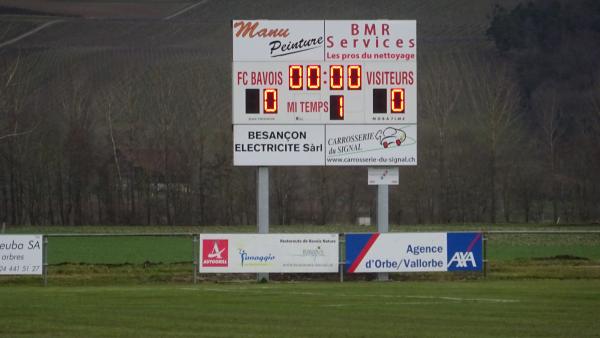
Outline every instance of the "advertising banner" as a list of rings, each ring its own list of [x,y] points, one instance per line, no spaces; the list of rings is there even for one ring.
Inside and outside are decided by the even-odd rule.
[[[482,247],[482,233],[372,233],[368,234],[346,234],[346,269],[348,273],[402,272],[464,271],[481,271],[483,266]]]
[[[412,20],[344,20],[325,21],[325,38],[326,42],[325,56],[327,60],[368,60],[382,62],[407,62],[416,60],[416,21]]]
[[[354,166],[358,165],[377,166],[417,166],[417,130],[416,125],[349,125],[345,126],[339,125],[327,125],[326,130],[326,166]]]
[[[42,275],[43,257],[42,247],[43,245],[42,235],[0,235],[0,275]]]
[[[323,165],[325,154],[323,143],[325,138],[324,126],[312,125],[263,126],[257,125],[234,125],[234,141],[233,145],[234,153],[234,165],[256,166],[261,165]]]
[[[279,20],[232,20],[233,44],[233,61],[284,61],[289,60],[300,61],[313,61],[323,59],[324,51],[324,22],[320,20],[287,21]]]
[[[339,252],[339,234],[200,234],[200,248],[199,273],[206,273],[334,273],[338,272]]]

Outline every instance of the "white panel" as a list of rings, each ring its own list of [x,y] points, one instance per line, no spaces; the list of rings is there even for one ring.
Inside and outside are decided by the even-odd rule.
[[[368,170],[368,185],[399,185],[399,167],[391,167],[373,168],[369,167]]]
[[[392,234],[380,234],[378,238],[357,267],[355,272],[359,273],[364,272],[410,272],[443,271],[447,271],[447,237],[446,233],[396,233]]]
[[[325,133],[324,126],[318,125],[235,125],[233,149],[234,155],[234,165],[238,166],[289,165],[309,166],[314,165],[324,165],[324,146]]]
[[[251,20],[232,20],[233,44],[233,61],[275,61],[298,60],[308,61],[313,60],[323,60],[324,44],[324,22],[320,20],[308,21]]]
[[[42,235],[0,235],[0,275],[42,275],[43,257],[42,247],[43,245]]]
[[[394,166],[417,165],[417,125],[326,125],[326,165],[331,166]]]
[[[353,20],[345,21],[325,21],[326,47],[325,54],[327,60],[363,60],[393,62],[416,61],[416,20],[396,21],[372,20],[367,21]]]
[[[260,272],[277,273],[333,273],[338,272],[339,260],[339,245],[338,234],[201,234],[200,239],[200,257],[199,272],[204,273],[256,273]]]

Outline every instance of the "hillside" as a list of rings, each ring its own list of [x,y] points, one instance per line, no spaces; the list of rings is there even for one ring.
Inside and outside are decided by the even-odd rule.
[[[496,0],[320,1],[197,1],[64,1],[10,0],[2,4],[59,15],[0,15],[0,45],[46,23],[53,23],[28,36],[0,48],[0,60],[5,70],[17,68],[20,82],[7,91],[0,133],[21,132],[27,136],[0,143],[0,201],[0,219],[9,223],[60,224],[243,224],[254,222],[254,168],[233,168],[231,164],[231,20],[238,18],[277,19],[417,19],[419,61],[419,168],[401,168],[404,184],[392,190],[390,221],[400,223],[484,221],[502,217],[504,221],[549,220],[549,197],[560,193],[562,219],[593,221],[598,217],[598,180],[588,181],[595,169],[595,133],[584,133],[560,147],[560,173],[550,173],[542,129],[530,122],[515,91],[511,124],[496,149],[489,150],[490,127],[482,124],[486,117],[472,107],[502,78],[508,79],[502,85],[518,91],[510,65],[505,65],[486,33]],[[273,168],[272,217],[274,223],[329,223],[354,222],[359,215],[372,215],[375,196],[365,182],[366,168]],[[561,189],[549,190],[548,179],[560,185]],[[498,173],[498,181],[490,182],[490,172]],[[441,110],[445,115],[443,125],[436,119]],[[508,8],[518,1],[501,1]],[[572,163],[594,163],[580,168]]]

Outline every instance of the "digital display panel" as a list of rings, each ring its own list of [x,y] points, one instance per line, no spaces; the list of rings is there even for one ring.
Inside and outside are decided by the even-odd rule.
[[[356,62],[320,62],[299,63],[277,62],[272,63],[260,62],[250,62],[236,63],[233,68],[234,76],[234,123],[267,124],[290,123],[317,124],[402,123],[416,123],[416,64],[377,63],[367,62],[360,64]],[[336,114],[331,114],[330,95],[344,95],[344,119],[333,118]],[[260,91],[259,109],[249,103],[255,102],[252,90]],[[239,102],[238,90],[243,93],[241,97],[247,100]]]

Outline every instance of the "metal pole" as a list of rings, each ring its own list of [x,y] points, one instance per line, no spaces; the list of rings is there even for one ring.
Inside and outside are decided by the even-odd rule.
[[[193,267],[193,284],[197,284],[197,278],[199,263],[198,258],[199,260],[199,255],[197,251],[199,239],[199,235],[192,234],[192,247]]]
[[[48,280],[48,253],[47,249],[48,245],[48,238],[45,234],[43,237],[43,260],[42,264],[43,272],[43,276],[44,286],[47,286]]]
[[[343,241],[345,244],[345,238],[344,234],[340,234],[338,237],[339,241],[339,260],[340,258],[339,266],[340,282],[344,282],[344,274],[345,262],[344,251],[341,244],[342,244],[342,237],[344,238]]]
[[[257,180],[257,230],[259,234],[265,234],[269,233],[269,167],[258,167]],[[264,280],[269,281],[269,273],[257,273],[257,279],[259,282]]]
[[[388,185],[378,185],[377,211],[377,215],[378,233],[387,233],[389,230],[389,201],[388,197],[389,189]],[[377,279],[380,281],[385,281],[389,280],[389,273],[378,273]]]
[[[485,279],[487,276],[488,265],[487,250],[487,235],[484,231],[482,241],[483,239],[483,275]]]

